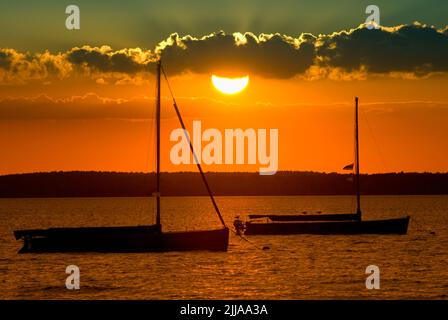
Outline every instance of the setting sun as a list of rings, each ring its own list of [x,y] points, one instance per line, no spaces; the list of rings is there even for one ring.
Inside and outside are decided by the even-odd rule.
[[[212,82],[215,88],[221,92],[225,94],[235,94],[240,92],[245,89],[249,81],[249,76],[247,76],[239,78],[230,78],[220,77],[213,75],[212,76]]]

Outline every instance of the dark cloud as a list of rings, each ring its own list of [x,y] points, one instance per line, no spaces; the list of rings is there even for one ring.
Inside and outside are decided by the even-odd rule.
[[[9,69],[9,68],[11,64],[11,57],[10,53],[6,52],[0,51],[0,68],[5,69]]]
[[[62,78],[67,76],[72,67],[62,54],[52,54],[47,51],[40,53],[22,53],[13,49],[5,48],[0,48],[0,83],[24,83],[31,80],[44,80],[50,77],[55,77]]]
[[[30,80],[43,80],[53,77],[63,79],[78,73],[101,83],[119,83],[154,72],[157,59],[161,57],[164,63],[165,69],[170,75],[188,72],[239,76],[243,74],[247,74],[270,78],[288,78],[299,76],[311,79],[324,77],[354,79],[364,78],[367,73],[378,74],[399,73],[419,77],[435,72],[448,72],[448,28],[441,29],[416,23],[415,24],[369,30],[362,25],[352,30],[317,36],[302,34],[298,37],[276,34],[265,34],[239,33],[229,34],[218,32],[199,38],[174,34],[162,42],[152,51],[135,48],[114,50],[107,46],[74,48],[66,52],[54,54],[48,52],[40,53],[21,53],[11,49],[0,49],[0,83],[11,82],[24,82]]]
[[[230,35],[220,32],[198,39],[187,36],[182,38],[175,34],[160,45],[159,52],[163,62],[172,73],[178,73],[186,71],[197,73],[212,73],[217,72],[221,74],[226,73],[231,75],[236,73],[255,74],[263,77],[276,78],[287,78],[302,73],[312,65],[314,58],[314,47],[312,39],[306,38],[299,40],[277,34],[256,36],[250,33]]]
[[[316,47],[318,56],[323,58],[324,64],[333,67],[339,67],[348,71],[355,71],[364,67],[368,72],[377,73],[402,72],[410,72],[419,75],[424,75],[430,72],[443,72],[448,70],[448,32],[418,24],[392,28],[370,29],[364,28],[358,28],[348,32],[342,32],[327,36],[322,36],[320,40],[321,44]]]
[[[84,66],[100,72],[113,72],[133,74],[134,73],[145,70],[146,64],[150,61],[137,61],[135,56],[129,50],[113,51],[109,47],[97,48],[84,47],[82,48],[75,48],[66,54],[68,61],[77,66]]]

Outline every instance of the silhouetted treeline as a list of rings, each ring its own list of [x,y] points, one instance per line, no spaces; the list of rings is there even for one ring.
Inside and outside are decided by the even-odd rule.
[[[131,197],[150,196],[155,189],[155,174],[151,173],[82,172],[52,172],[46,173],[19,174],[0,176],[0,197]],[[209,183],[215,195],[346,195],[353,194],[353,185],[350,174],[303,172],[279,172],[271,176],[261,176],[257,173],[206,173]],[[383,174],[361,175],[361,194],[383,195],[406,194],[414,195],[425,194],[448,194],[448,173],[389,173]],[[206,190],[198,173],[186,172],[179,173],[162,173],[161,180],[161,194],[167,196],[193,196],[206,195]]]

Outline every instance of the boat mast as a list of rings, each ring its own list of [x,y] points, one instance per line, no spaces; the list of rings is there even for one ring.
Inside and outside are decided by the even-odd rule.
[[[359,149],[358,116],[358,97],[355,97],[355,171],[356,169],[355,176],[356,197],[357,199],[357,210],[356,212],[358,220],[361,220],[361,214],[360,193],[360,180],[359,159]]]
[[[163,68],[160,63],[160,68],[164,75],[166,81],[173,101],[173,105],[179,121],[184,132],[186,138],[189,143],[190,149],[199,171],[204,184],[206,188],[215,210],[223,226],[227,229],[227,227],[215,200],[213,194],[209,185],[206,178],[196,154],[192,143],[187,132],[186,127],[184,123],[171,88],[166,74]]]
[[[160,97],[161,91],[161,60],[159,60],[157,64],[157,78],[156,82],[157,87],[156,108],[156,163],[156,185],[157,183],[156,190],[156,224],[159,225],[161,224],[160,213],[160,117],[161,101]]]

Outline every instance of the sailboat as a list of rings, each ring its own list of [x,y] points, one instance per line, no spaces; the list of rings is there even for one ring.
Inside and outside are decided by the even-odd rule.
[[[356,191],[357,209],[355,213],[341,214],[291,215],[277,215],[273,214],[261,215],[249,215],[249,221],[243,222],[240,220],[235,220],[234,224],[237,229],[238,233],[248,235],[276,235],[299,234],[315,234],[324,235],[339,234],[406,234],[410,218],[409,216],[388,219],[376,220],[363,220],[361,209],[360,180],[359,149],[358,118],[358,96],[355,99],[355,160],[352,166],[355,170],[354,182]]]
[[[19,230],[14,231],[15,240],[23,239],[23,246],[18,253],[67,252],[154,252],[177,251],[205,250],[214,251],[227,251],[229,235],[229,230],[226,225],[219,210],[200,164],[196,161],[198,168],[215,210],[222,224],[222,228],[211,230],[168,232],[162,231],[161,218],[160,191],[160,141],[161,97],[161,77],[162,71],[167,82],[168,80],[159,59],[157,66],[156,123],[156,158],[156,192],[154,193],[156,210],[156,221],[155,225],[140,226],[94,227],[80,227]],[[172,95],[175,111],[184,131],[187,132],[174,96]],[[187,135],[192,154],[196,158],[192,143]]]

